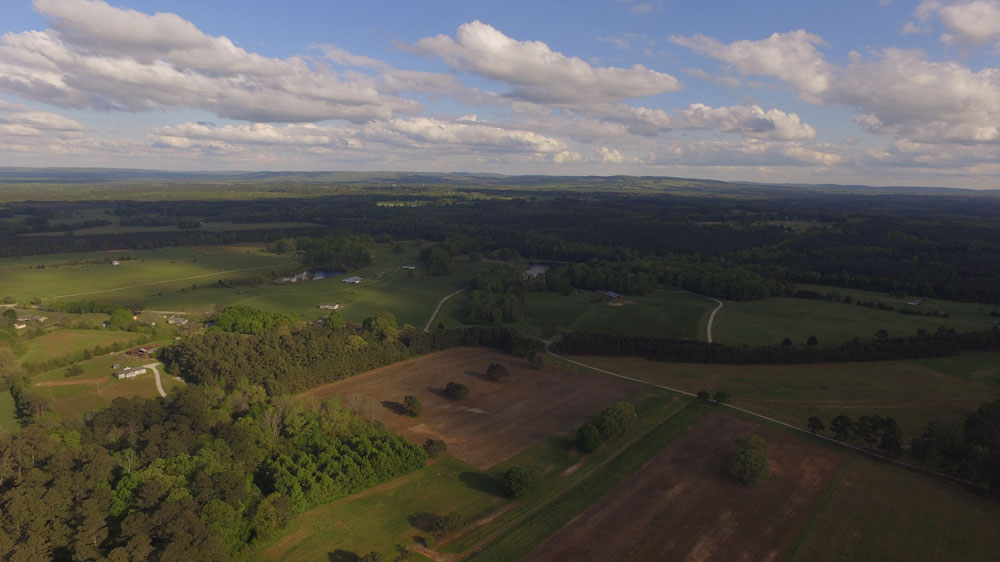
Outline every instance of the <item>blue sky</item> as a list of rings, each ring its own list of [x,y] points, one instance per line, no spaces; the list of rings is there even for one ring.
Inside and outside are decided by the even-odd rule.
[[[999,187],[1000,99],[1000,0],[675,2],[610,0],[583,2],[398,2],[121,0],[5,0],[0,11],[0,165],[141,167],[176,170],[240,169],[474,171],[507,173],[668,175],[750,181]]]

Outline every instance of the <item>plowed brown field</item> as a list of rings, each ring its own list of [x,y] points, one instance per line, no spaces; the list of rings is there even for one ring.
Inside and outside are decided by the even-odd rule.
[[[483,348],[456,348],[404,361],[313,389],[303,395],[321,400],[337,394],[344,404],[382,421],[391,431],[403,434],[413,443],[421,444],[428,438],[445,440],[450,453],[480,469],[487,469],[551,435],[574,430],[586,417],[637,389],[638,385],[608,377],[565,372],[556,368],[530,369],[525,360]],[[422,402],[423,412],[419,418],[411,418],[399,413],[405,395],[414,395]],[[460,382],[471,389],[468,398],[458,401],[446,398],[442,392],[449,381]],[[486,378],[485,371],[491,362],[502,363],[512,374],[506,381],[494,382]]]
[[[649,562],[670,560],[709,561],[771,561],[780,559],[795,540],[844,456],[783,432],[719,414],[706,417],[662,451],[642,469],[529,554],[523,561],[582,560]],[[728,472],[737,437],[752,433],[768,440],[772,474],[769,481],[756,487],[741,486]]]

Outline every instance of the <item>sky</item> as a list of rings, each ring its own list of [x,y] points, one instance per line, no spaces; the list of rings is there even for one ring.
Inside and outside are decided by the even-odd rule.
[[[751,181],[1000,188],[1000,0],[686,1],[659,0],[362,2],[317,0],[2,0],[0,12],[0,166],[72,166],[199,170],[378,170],[573,175],[656,175]]]

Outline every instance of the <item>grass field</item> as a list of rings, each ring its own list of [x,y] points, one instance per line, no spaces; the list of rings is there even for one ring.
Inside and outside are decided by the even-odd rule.
[[[347,321],[358,322],[380,310],[394,313],[401,325],[407,323],[422,328],[442,297],[465,286],[481,264],[460,260],[456,261],[454,273],[441,277],[428,277],[420,270],[416,247],[407,247],[405,253],[393,254],[387,245],[375,245],[373,264],[349,273],[365,278],[361,284],[346,284],[335,278],[277,285],[229,288],[209,287],[153,296],[146,300],[148,308],[163,310],[179,310],[204,313],[219,307],[234,304],[246,304],[274,312],[293,312],[301,314],[306,320],[316,320],[326,316],[328,311],[316,308],[323,303],[340,303],[340,312]],[[409,278],[407,271],[399,268],[403,265],[418,265],[413,278]]]
[[[822,293],[837,292],[842,296],[851,295],[854,300],[881,302],[895,307],[949,313],[950,318],[920,316],[859,306],[855,304],[832,303],[825,301],[789,298],[775,298],[746,302],[727,301],[716,317],[713,327],[713,340],[726,344],[775,345],[790,337],[796,345],[804,345],[808,336],[817,336],[820,345],[836,345],[857,336],[866,339],[883,329],[896,336],[912,336],[919,328],[933,332],[942,326],[962,331],[988,330],[994,326],[995,317],[989,315],[992,307],[982,304],[920,298],[921,304],[917,306],[906,305],[909,299],[891,298],[887,294],[818,286],[802,287]]]
[[[708,316],[715,305],[713,301],[694,295],[679,292],[659,291],[640,297],[626,297],[613,301],[597,291],[576,291],[573,295],[566,296],[555,293],[529,293],[525,307],[525,320],[507,325],[535,337],[547,338],[564,331],[616,333],[634,335],[651,335],[674,338],[704,339]],[[442,309],[439,319],[448,327],[460,327],[465,313],[464,297],[458,296],[450,300]]]
[[[9,258],[0,258],[0,273],[4,280],[3,293],[23,302],[33,297],[45,299],[62,298],[69,300],[95,300],[103,302],[145,302],[151,295],[178,291],[194,283],[201,284],[212,283],[219,279],[248,276],[266,272],[272,268],[281,272],[292,267],[298,262],[294,257],[277,255],[262,251],[261,245],[241,245],[226,246],[184,247],[149,250],[130,250],[118,252],[92,252]],[[118,258],[120,265],[84,262]]]
[[[691,392],[722,389],[731,392],[733,404],[804,428],[808,416],[818,416],[826,423],[836,415],[845,414],[855,418],[861,415],[893,416],[900,423],[906,441],[918,435],[930,420],[964,414],[991,400],[1000,398],[1000,354],[973,353],[954,358],[907,361],[806,365],[712,365],[657,362],[642,359],[587,356],[573,357],[580,362],[643,380]]]
[[[139,334],[128,332],[104,330],[88,330],[66,329],[61,328],[34,338],[22,340],[21,345],[25,351],[18,359],[23,363],[27,363],[69,356],[81,351],[99,346],[105,346],[120,342],[125,343],[135,341]]]
[[[453,457],[447,456],[415,473],[309,511],[295,518],[285,534],[257,554],[255,559],[309,562],[328,559],[333,552],[352,553],[361,556],[372,550],[378,551],[391,561],[395,545],[411,546],[414,542],[414,536],[424,534],[413,525],[421,514],[444,514],[456,511],[465,516],[472,516],[504,501],[493,492],[467,485],[470,475],[482,475],[476,469]]]
[[[827,493],[829,497],[814,511],[813,520],[799,537],[797,547],[784,559],[790,562],[845,562],[863,560],[882,561],[931,562],[950,560],[968,562],[997,560],[997,550],[1000,545],[1000,503],[981,497],[954,485],[863,458],[857,458],[846,465]]]

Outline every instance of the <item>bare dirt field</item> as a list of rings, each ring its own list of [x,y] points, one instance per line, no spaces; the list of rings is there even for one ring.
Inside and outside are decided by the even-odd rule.
[[[608,377],[571,373],[552,368],[530,369],[526,361],[506,354],[479,348],[456,348],[412,359],[368,372],[345,380],[321,386],[301,395],[321,400],[339,394],[344,405],[382,421],[391,431],[403,434],[413,443],[421,444],[429,438],[445,440],[450,453],[480,469],[487,469],[551,435],[571,431],[588,416],[637,389],[638,385]],[[424,411],[418,419],[400,414],[403,397],[414,394],[420,401]],[[466,385],[470,392],[466,399],[458,401],[446,398],[443,391],[449,380]],[[486,379],[485,372],[491,362],[503,364],[511,373],[509,378],[499,383]]]
[[[774,561],[785,554],[804,525],[845,456],[776,430],[719,414],[708,415],[651,460],[647,465],[530,553],[524,561],[571,560],[625,560],[639,562],[668,560],[713,561]],[[755,488],[741,485],[728,473],[736,437],[751,433],[763,436],[768,441],[772,475],[769,481]]]

